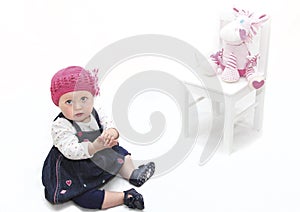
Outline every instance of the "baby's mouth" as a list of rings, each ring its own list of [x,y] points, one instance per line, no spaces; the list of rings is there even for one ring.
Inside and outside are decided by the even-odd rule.
[[[84,113],[78,113],[74,115],[77,117],[81,117]]]

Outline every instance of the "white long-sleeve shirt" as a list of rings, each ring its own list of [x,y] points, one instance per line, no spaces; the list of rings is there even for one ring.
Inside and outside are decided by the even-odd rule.
[[[57,118],[52,125],[52,133],[53,143],[64,156],[70,159],[77,160],[90,158],[93,156],[88,153],[88,146],[89,142],[83,142],[79,143],[79,141],[76,135],[76,130],[73,126],[67,119],[63,118]],[[91,131],[99,129],[97,122],[93,115],[91,113],[91,118],[90,122],[86,123],[82,122],[75,122],[78,124],[82,131]],[[114,128],[114,125],[111,119],[107,118],[109,117],[104,114],[104,112],[101,108],[97,111],[99,116],[100,122],[104,130],[110,128]]]

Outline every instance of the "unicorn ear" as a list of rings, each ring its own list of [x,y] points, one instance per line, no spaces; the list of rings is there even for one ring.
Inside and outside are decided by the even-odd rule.
[[[251,23],[251,27],[250,28],[252,36],[254,36],[258,33],[257,32],[259,29],[269,18],[266,14],[261,15],[259,18],[256,19],[254,18]]]
[[[263,24],[264,23],[270,18],[265,14],[264,14],[262,15],[257,19],[252,22],[252,25],[258,28],[259,26],[260,28]]]
[[[236,16],[240,15],[240,10],[236,8],[233,8],[234,14]]]
[[[269,19],[269,17],[265,14],[261,15],[258,19],[258,21],[261,25]]]

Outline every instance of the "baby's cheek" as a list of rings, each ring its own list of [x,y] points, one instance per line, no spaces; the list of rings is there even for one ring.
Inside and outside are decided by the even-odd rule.
[[[66,118],[72,120],[73,118],[73,110],[72,109],[68,109],[64,111],[64,114]]]

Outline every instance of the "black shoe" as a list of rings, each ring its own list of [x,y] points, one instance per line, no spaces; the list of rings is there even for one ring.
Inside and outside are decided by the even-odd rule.
[[[144,209],[144,203],[143,196],[136,191],[136,190],[132,188],[132,189],[125,191],[124,192],[124,204],[130,208],[135,209],[140,209],[140,210]]]
[[[155,166],[154,162],[150,162],[144,165],[139,166],[137,170],[136,168],[131,175],[129,181],[132,184],[138,187],[140,187],[142,185],[154,174],[155,170]]]

